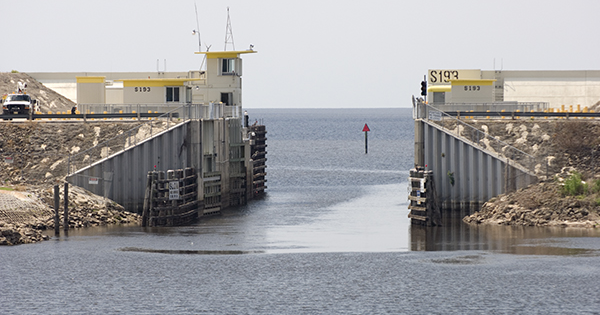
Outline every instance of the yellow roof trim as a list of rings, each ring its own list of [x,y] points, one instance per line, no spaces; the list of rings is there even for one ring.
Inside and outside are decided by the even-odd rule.
[[[429,91],[427,92],[451,92],[451,85],[432,85],[434,86],[429,86],[427,90]]]
[[[205,54],[207,57],[207,59],[229,58],[238,58],[240,54],[255,53],[257,53],[257,51],[251,50],[246,50],[244,51],[231,51],[211,52],[195,52],[195,54]]]
[[[183,82],[205,80],[200,78],[158,78],[154,79],[120,79],[114,81],[119,81],[123,82],[123,87],[154,87],[177,86],[182,86],[185,84]]]
[[[76,79],[77,83],[104,83],[105,81],[105,77],[103,76],[82,76],[84,77],[78,76]]]
[[[471,80],[450,80],[452,86],[457,85],[463,86],[464,85],[472,85],[489,86],[493,85],[493,83],[497,80],[493,79],[483,79],[475,80],[477,79],[473,79]]]

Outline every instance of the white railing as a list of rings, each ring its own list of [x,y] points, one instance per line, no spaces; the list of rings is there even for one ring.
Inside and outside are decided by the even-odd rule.
[[[80,113],[85,114],[89,114],[93,113],[97,114],[108,113],[112,114],[123,113],[177,113],[181,119],[208,119],[231,118],[239,118],[242,114],[242,109],[240,105],[228,105],[220,103],[199,104],[187,103],[189,104],[175,103],[149,104],[78,104],[77,108]]]
[[[448,114],[439,108],[425,103],[421,100],[415,100],[413,96],[413,119],[422,119],[427,121],[444,129],[447,133],[462,137],[471,142],[474,146],[485,150],[505,159],[511,159],[511,166],[520,166],[521,169],[535,175],[535,167],[539,162],[537,158],[475,127],[453,116]]]

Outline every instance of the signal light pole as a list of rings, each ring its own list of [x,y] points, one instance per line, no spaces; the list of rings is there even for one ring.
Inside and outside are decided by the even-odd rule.
[[[426,101],[427,95],[427,85],[426,76],[424,76],[424,80],[422,81],[421,82],[421,94],[424,98],[424,101]]]

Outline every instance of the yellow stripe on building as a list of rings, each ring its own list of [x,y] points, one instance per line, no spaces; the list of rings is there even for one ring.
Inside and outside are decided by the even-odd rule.
[[[451,92],[451,85],[431,85],[433,86],[429,86],[427,90],[429,92]]]
[[[103,76],[77,76],[76,78],[76,82],[79,83],[104,83],[105,81],[105,77]]]
[[[237,58],[241,54],[253,53],[257,53],[257,51],[251,50],[246,50],[244,51],[225,51],[205,52],[195,52],[195,54],[205,54],[207,57],[207,59],[229,58]]]

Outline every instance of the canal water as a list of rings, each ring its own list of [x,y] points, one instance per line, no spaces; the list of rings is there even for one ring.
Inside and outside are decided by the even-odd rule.
[[[68,313],[73,314],[103,313],[162,314],[166,313],[241,314],[276,314],[481,313],[548,313],[597,314],[600,309],[600,231],[580,229],[487,226],[471,227],[459,221],[462,214],[444,216],[445,226],[427,229],[410,226],[407,205],[408,171],[413,165],[413,123],[410,109],[249,109],[250,122],[257,120],[267,126],[268,187],[266,196],[243,207],[225,210],[222,215],[205,218],[191,226],[171,228],[106,227],[77,230],[42,243],[0,248],[0,314]],[[363,126],[369,125],[368,151],[365,155]]]

